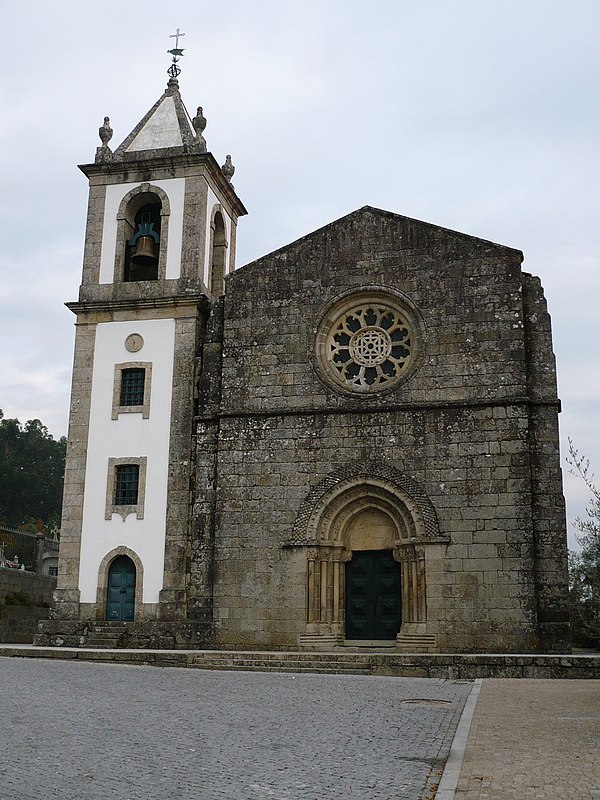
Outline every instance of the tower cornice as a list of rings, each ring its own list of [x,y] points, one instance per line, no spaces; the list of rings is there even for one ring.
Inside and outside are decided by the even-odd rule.
[[[246,208],[225,176],[212,153],[184,153],[170,152],[168,148],[155,151],[144,151],[144,160],[138,159],[139,153],[125,154],[123,159],[79,165],[79,168],[93,184],[146,181],[161,172],[173,175],[181,175],[183,171],[188,171],[192,174],[202,171],[206,171],[238,216],[243,216],[248,213]]]
[[[210,303],[206,295],[202,293],[195,293],[188,295],[181,295],[157,298],[145,298],[133,299],[68,302],[64,305],[77,316],[86,316],[97,318],[108,316],[112,317],[126,313],[127,315],[144,316],[150,313],[161,312],[167,310],[172,317],[182,316],[189,316],[197,311],[206,312],[210,309]]]

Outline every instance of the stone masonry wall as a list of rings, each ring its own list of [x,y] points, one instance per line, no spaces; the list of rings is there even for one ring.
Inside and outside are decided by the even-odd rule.
[[[197,452],[208,452],[218,428],[217,481],[214,527],[214,601],[217,643],[223,646],[294,646],[306,622],[306,551],[287,546],[298,509],[311,488],[342,466],[365,459],[388,463],[420,484],[437,510],[440,533],[451,538],[443,547],[442,571],[428,576],[428,632],[436,634],[438,650],[525,651],[552,646],[552,633],[542,643],[538,617],[550,603],[559,617],[564,607],[564,562],[550,551],[564,536],[555,424],[557,405],[553,376],[544,369],[545,391],[535,394],[539,381],[527,358],[553,363],[546,309],[539,306],[539,324],[525,321],[520,252],[394,215],[366,208],[242,269],[228,279],[223,336],[223,379],[220,409],[200,404]],[[359,396],[333,391],[321,381],[313,365],[316,327],[324,306],[345,290],[387,286],[404,294],[422,315],[425,331],[421,364],[409,380],[390,393]],[[549,490],[552,502],[543,504]]]

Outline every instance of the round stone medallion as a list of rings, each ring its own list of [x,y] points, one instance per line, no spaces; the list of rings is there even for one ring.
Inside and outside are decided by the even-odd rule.
[[[144,344],[144,339],[139,333],[133,333],[128,335],[125,341],[125,345],[126,349],[130,352],[137,352],[141,350]]]

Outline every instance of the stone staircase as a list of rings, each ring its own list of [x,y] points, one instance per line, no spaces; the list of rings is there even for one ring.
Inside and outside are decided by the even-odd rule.
[[[600,679],[600,654],[549,654],[421,653],[403,654],[392,650],[373,652],[224,651],[187,649],[174,650],[143,648],[123,648],[122,633],[113,626],[107,626],[103,631],[88,630],[93,646],[80,643],[64,646],[0,644],[0,657],[47,658],[105,663],[220,670],[237,670],[292,673],[297,672],[313,672],[344,675],[377,675],[462,680],[491,677],[585,679]],[[88,634],[77,639],[88,640]]]
[[[403,653],[434,653],[436,650],[436,643],[434,635],[414,633],[403,634],[399,633],[396,640],[397,651]]]
[[[266,671],[271,672],[348,674],[368,675],[372,673],[372,666],[367,653],[348,653],[282,652],[273,651],[269,652],[221,651],[191,652],[188,657],[188,666],[205,669],[218,670]]]
[[[112,649],[123,648],[126,630],[125,625],[117,623],[109,623],[100,625],[93,625],[88,634],[82,647],[94,649]]]

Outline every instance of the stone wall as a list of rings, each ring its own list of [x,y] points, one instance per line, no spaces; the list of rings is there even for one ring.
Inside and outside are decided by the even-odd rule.
[[[540,286],[520,270],[520,252],[376,210],[364,209],[250,265],[229,278],[225,304],[221,406],[201,402],[197,441],[198,462],[217,445],[214,530],[202,536],[214,536],[214,607],[217,643],[221,646],[293,646],[306,628],[307,549],[290,545],[295,521],[304,500],[317,483],[362,459],[387,465],[418,483],[434,506],[443,541],[429,548],[427,582],[427,634],[434,636],[438,651],[530,651],[568,647],[566,605],[565,527],[556,428],[557,401],[548,317]],[[325,308],[345,291],[364,291],[365,287],[385,287],[402,294],[422,318],[421,359],[410,379],[390,392],[359,396],[330,389],[315,367],[315,337]],[[207,474],[198,467],[196,489],[200,504]]]
[[[56,578],[30,572],[0,567],[0,642],[31,643],[37,630],[38,621],[49,617],[52,601],[52,594],[56,584]],[[7,597],[17,595],[24,604],[14,605],[6,603]]]

